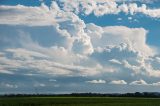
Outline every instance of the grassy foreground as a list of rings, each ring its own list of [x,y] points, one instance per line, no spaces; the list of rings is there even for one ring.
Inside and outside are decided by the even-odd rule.
[[[0,106],[160,106],[160,99],[152,98],[138,98],[116,97],[1,97],[0,100]]]

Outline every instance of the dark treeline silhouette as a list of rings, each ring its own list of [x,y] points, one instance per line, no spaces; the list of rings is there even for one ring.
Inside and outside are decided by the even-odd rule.
[[[141,92],[136,92],[134,93],[123,93],[125,94],[115,93],[104,94],[98,93],[80,93],[64,94],[8,94],[0,95],[0,97],[138,97],[153,98],[160,98],[160,93],[158,92],[145,92],[139,93]]]

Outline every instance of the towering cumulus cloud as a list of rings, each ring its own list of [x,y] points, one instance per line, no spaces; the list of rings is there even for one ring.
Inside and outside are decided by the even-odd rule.
[[[0,86],[4,85],[3,88],[7,88],[22,89],[25,85],[22,83],[26,83],[33,79],[31,82],[32,86],[39,84],[39,87],[60,87],[63,85],[60,92],[70,87],[74,89],[77,87],[87,85],[82,89],[87,89],[87,86],[91,86],[95,84],[99,84],[99,86],[135,86],[152,86],[157,87],[159,86],[160,68],[160,55],[158,52],[159,46],[150,46],[147,42],[149,30],[144,27],[129,27],[119,24],[112,26],[97,25],[96,23],[87,23],[82,17],[89,17],[91,16],[98,19],[99,16],[104,17],[110,14],[115,15],[123,14],[131,16],[135,16],[137,14],[147,15],[144,17],[160,19],[160,8],[155,8],[147,7],[147,4],[143,4],[139,5],[132,2],[125,2],[121,0],[54,0],[49,7],[43,1],[40,6],[26,6],[21,4],[12,6],[6,5],[0,5],[0,72],[1,76],[5,79],[0,82]],[[6,76],[14,76],[19,80],[15,80]],[[155,3],[148,1],[143,1],[143,3]],[[48,80],[52,78],[56,80],[52,82]],[[45,81],[44,82],[40,82],[44,77]],[[25,80],[20,80],[23,76]],[[54,85],[50,84],[54,82]],[[68,82],[68,84],[64,83]]]

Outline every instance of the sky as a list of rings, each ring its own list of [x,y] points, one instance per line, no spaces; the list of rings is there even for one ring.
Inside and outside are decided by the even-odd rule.
[[[53,94],[62,93],[84,93],[88,92],[101,93],[115,93],[138,92],[159,92],[160,82],[160,29],[159,31],[160,23],[160,0],[13,0],[0,0],[0,94],[19,93],[55,93]]]

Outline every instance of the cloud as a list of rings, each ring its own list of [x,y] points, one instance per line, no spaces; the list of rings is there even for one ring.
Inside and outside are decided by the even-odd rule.
[[[155,82],[157,83],[152,83],[153,86],[160,86],[160,82]]]
[[[130,83],[130,85],[142,85],[155,86],[160,86],[160,82],[151,83],[147,83],[147,82],[141,79],[142,80],[137,80]]]
[[[18,88],[18,85],[14,84],[6,83],[2,82],[1,84],[0,82],[0,86],[4,87],[5,88],[14,88],[14,89]]]
[[[90,54],[93,52],[93,48],[91,43],[90,40],[90,36],[87,35],[84,30],[85,26],[84,22],[76,15],[75,14],[70,12],[66,12],[62,10],[60,10],[56,2],[53,1],[51,5],[51,7],[47,7],[47,6],[43,4],[39,7],[29,7],[21,5],[13,6],[0,6],[0,11],[1,9],[2,14],[0,17],[1,22],[0,24],[15,25],[35,26],[53,26],[56,31],[55,33],[57,33],[61,36],[57,37],[58,40],[59,41],[54,43],[58,45],[56,46],[62,46],[65,48],[70,49],[80,54]],[[69,29],[71,28],[72,30]]]
[[[20,47],[11,48],[7,48],[5,51],[5,55],[1,58],[1,64],[6,64],[1,66],[3,67],[3,68],[10,71],[15,72],[17,72],[13,70],[21,70],[25,69],[29,70],[33,70],[37,73],[41,72],[44,73],[54,75],[78,75],[82,76],[87,75],[94,75],[98,73],[97,69],[101,69],[101,65],[97,64],[99,63],[92,62],[89,66],[88,61],[93,61],[89,59],[84,55],[89,55],[93,52],[93,48],[90,40],[90,36],[88,36],[84,29],[86,28],[85,24],[79,17],[72,13],[66,12],[59,9],[58,5],[54,2],[52,2],[52,4],[50,8],[43,4],[39,7],[30,7],[18,5],[16,6],[1,6],[3,12],[3,9],[5,14],[2,15],[8,14],[9,10],[12,9],[11,13],[14,13],[7,16],[8,17],[12,17],[13,14],[13,16],[12,20],[10,20],[6,18],[8,20],[3,20],[2,16],[3,23],[0,24],[17,25],[25,25],[30,27],[45,26],[50,26],[50,24],[58,35],[52,35],[56,39],[53,45],[49,47],[43,47],[38,41],[34,41],[32,37],[32,32],[31,35],[28,33],[26,34],[23,30],[19,31],[19,35],[16,40],[20,45]],[[63,19],[60,21],[55,21],[58,23],[53,23],[52,21],[57,19],[58,16],[58,19]],[[42,18],[43,19],[36,19],[37,18],[39,17],[39,12]],[[19,18],[18,22],[16,21],[17,17],[19,17]],[[11,56],[7,57],[8,54],[12,55]],[[32,16],[33,14],[33,17],[29,17],[30,15]],[[87,62],[82,62],[82,61],[86,61]],[[29,73],[25,73],[23,74],[27,74]],[[42,16],[45,15],[44,17]],[[45,22],[42,21],[44,20]],[[69,29],[71,28],[72,30]]]
[[[58,80],[53,79],[49,79],[50,82],[56,82]]]
[[[83,36],[85,37],[80,39],[74,40],[76,41],[72,44],[75,45],[73,47],[73,51],[77,53],[84,54],[92,54],[93,52],[93,48],[91,43],[90,38],[89,36]]]
[[[14,40],[17,45],[13,46],[6,46],[4,42],[4,46],[3,50],[0,50],[0,73],[20,75],[27,75],[30,77],[34,75],[43,75],[55,77],[86,77],[93,78],[102,77],[98,80],[85,81],[88,83],[105,83],[107,82],[101,79],[112,80],[110,83],[115,84],[128,84],[124,81],[133,81],[130,85],[148,85],[144,80],[134,81],[137,77],[147,79],[146,81],[152,79],[150,78],[158,79],[160,75],[160,69],[159,65],[160,61],[159,56],[156,56],[157,52],[151,47],[146,43],[147,35],[148,31],[143,28],[131,28],[124,26],[109,26],[103,27],[90,23],[86,24],[83,20],[81,20],[77,14],[82,12],[84,9],[84,14],[88,15],[92,13],[98,16],[109,14],[118,14],[120,11],[134,15],[134,14],[143,10],[145,14],[150,14],[154,12],[145,12],[149,10],[143,4],[142,7],[137,7],[136,4],[123,4],[119,5],[113,1],[106,2],[97,0],[97,1],[81,1],[82,7],[80,11],[77,7],[77,1],[70,2],[68,1],[63,1],[67,4],[63,4],[62,8],[59,7],[56,2],[52,2],[51,8],[43,4],[39,7],[31,7],[19,5],[15,6],[0,6],[0,11],[2,14],[0,17],[0,24],[6,24],[11,27],[7,29],[6,35],[2,35],[0,35],[3,39],[3,36],[8,40],[7,44]],[[42,33],[41,29],[36,32],[36,37],[34,30],[30,31],[26,28],[38,28],[40,27],[44,28],[46,33]],[[19,29],[16,33],[10,34],[13,36],[7,36],[8,30],[13,28],[17,29],[17,24]],[[43,42],[47,42],[52,39],[50,45],[44,46]],[[52,32],[49,36],[47,32]],[[123,80],[114,80],[116,79],[125,79]],[[44,39],[47,41],[42,42]],[[24,28],[21,29],[22,25]]]
[[[104,65],[107,64],[111,63],[112,64],[116,64],[114,63],[121,65],[121,64],[124,65],[124,60],[126,60],[133,64],[139,64],[138,61],[140,58],[139,54],[135,51],[134,51],[129,47],[130,46],[124,43],[121,44],[117,46],[106,46],[105,48],[101,48],[94,50],[96,51],[92,54],[91,58],[92,57],[102,64]]]
[[[36,83],[35,82],[34,87],[45,87],[46,85],[42,83]]]
[[[118,21],[122,21],[124,19],[121,18],[117,18]]]
[[[21,5],[11,6],[0,5],[0,14],[1,12],[0,20],[0,24],[17,25],[39,26],[49,26],[56,25],[57,23],[66,21],[69,19],[77,20],[77,15],[75,15],[75,13],[79,14],[83,14],[88,15],[94,13],[95,16],[102,16],[108,14],[119,14],[120,12],[124,12],[124,13],[133,15],[137,13],[140,13],[146,15],[150,17],[156,18],[160,18],[160,10],[159,8],[155,9],[152,9],[148,8],[146,4],[142,4],[141,6],[137,6],[139,5],[135,3],[131,3],[125,4],[126,3],[120,4],[115,1],[110,1],[106,0],[102,1],[78,0],[74,1],[76,0],[67,1],[61,0],[58,2],[62,4],[61,9],[54,0],[49,8],[43,2],[40,7],[29,7]]]
[[[50,26],[55,32],[53,33],[56,35],[52,35],[55,39],[53,43],[57,46],[61,46],[65,48],[66,49],[71,50],[78,54],[85,54],[87,55],[92,53],[93,51],[93,47],[90,40],[90,36],[87,35],[84,30],[86,26],[84,22],[79,17],[74,14],[69,12],[65,12],[61,10],[57,10],[58,6],[54,1],[53,3],[51,4],[55,6],[50,7],[50,10],[47,6],[45,7],[49,9],[48,11],[52,13],[52,12],[55,13],[55,11],[53,10],[56,6],[56,10],[64,14],[61,16],[56,15],[58,14],[53,14],[57,17],[63,19],[62,21],[58,21],[55,23],[50,22],[43,24],[44,23],[40,21],[42,20],[33,21],[29,22],[27,21],[31,19],[26,19],[26,21],[22,20],[22,22],[23,23],[17,23],[20,22],[21,22],[21,20],[17,20],[19,21],[17,22],[3,23],[0,24],[17,25],[34,26],[34,27],[39,26],[44,26],[42,27],[49,26]],[[40,17],[38,16],[33,12],[35,11],[41,13],[41,7],[29,7],[23,6],[24,8],[24,12],[34,14],[33,16],[38,17],[36,18]],[[24,46],[26,46],[26,43],[30,42],[33,40],[30,38],[23,38],[22,34],[23,35],[26,36],[25,32],[21,31],[19,36],[22,37],[19,39],[27,39],[26,41],[20,42]],[[22,16],[20,11],[20,13],[17,12],[19,8],[18,6],[10,6],[10,7],[6,7],[6,8],[8,8],[12,7],[15,8],[15,13],[21,15],[21,17],[23,18],[28,17],[28,14]],[[49,12],[44,13],[45,17],[51,18],[52,20],[56,20],[56,18],[52,16],[48,16],[47,13]],[[31,12],[26,8],[30,8],[35,10]],[[8,22],[9,20],[5,19],[7,20],[2,22]],[[43,19],[48,21],[50,21],[47,19]],[[29,44],[27,44],[30,46],[33,46]],[[10,20],[13,21],[14,21],[14,19]],[[14,17],[16,16],[18,15],[14,15]],[[7,16],[10,17],[12,16]],[[41,25],[36,25],[39,24]],[[5,13],[7,13],[6,11]],[[73,30],[70,30],[71,29]]]
[[[66,11],[60,9],[56,2],[52,1],[51,7],[47,7],[47,6],[43,4],[39,7],[29,7],[20,5],[14,6],[1,6],[0,8],[3,12],[2,17],[0,19],[2,23],[0,24],[20,25],[39,26],[46,26],[50,25],[55,27],[58,33],[63,36],[62,42],[66,42],[67,43],[62,43],[68,47],[65,48],[71,49],[77,53],[82,54],[89,54],[93,53],[94,48],[93,46],[97,45],[93,43],[95,38],[99,37],[99,38],[103,35],[102,39],[105,38],[109,38],[111,36],[106,36],[104,35],[108,35],[115,36],[120,34],[115,32],[127,33],[125,34],[127,35],[121,35],[119,39],[117,37],[117,40],[112,40],[108,43],[112,42],[118,44],[118,43],[127,42],[132,44],[131,46],[135,47],[135,49],[139,49],[146,52],[146,54],[148,53],[152,53],[152,52],[148,46],[146,46],[145,41],[146,41],[146,37],[145,37],[147,32],[145,29],[141,28],[129,28],[120,26],[114,27],[108,27],[102,28],[98,26],[92,24],[88,24],[87,27],[84,22],[76,15],[71,12]],[[114,4],[115,4],[113,1],[109,2],[106,1],[106,5],[110,7]],[[70,5],[76,6],[78,6],[73,4],[77,3],[73,1]],[[12,14],[8,13],[12,8]],[[63,1],[61,2],[65,2],[64,7],[68,2]],[[136,48],[138,44],[142,46],[137,48]],[[12,19],[9,19],[5,17],[12,17]],[[104,43],[103,44],[104,40],[101,45],[108,45]],[[58,19],[62,19],[61,21],[57,21]],[[55,23],[51,22],[55,19]],[[135,37],[131,36],[133,35],[138,35]],[[88,33],[85,32],[86,28]],[[82,4],[85,1],[81,1]],[[67,28],[71,28],[73,30],[71,30]],[[114,31],[115,28],[118,31]],[[38,18],[41,16],[42,19]],[[25,18],[26,19],[21,19],[21,18]],[[67,8],[71,7],[73,6],[70,6]],[[111,37],[112,39],[115,37]],[[120,41],[118,42],[116,43],[116,41]],[[93,36],[96,35],[97,37]],[[85,3],[87,3],[86,0]],[[32,12],[29,11],[31,10]],[[46,21],[48,22],[43,22]]]
[[[24,49],[20,48],[16,48],[18,49],[7,49],[4,51],[11,53],[13,53],[13,58],[16,59],[23,59],[21,60],[29,59],[27,60],[31,59],[36,58],[44,59],[42,58],[47,58],[49,57],[45,55],[38,52],[36,52]]]
[[[114,0],[117,2],[130,2],[128,3],[133,2],[148,3],[153,3],[159,1],[157,0]]]
[[[104,80],[98,79],[100,80],[96,80],[86,81],[87,83],[98,84],[103,84],[107,82]]]
[[[123,80],[114,80],[110,82],[110,84],[123,85],[127,84],[127,82]]]
[[[1,63],[0,61],[2,69],[7,70],[9,71],[0,71],[4,73],[8,72],[12,73],[16,73],[21,70],[25,69],[34,71],[37,73],[41,73],[53,75],[64,75],[73,76],[71,75],[80,76],[91,76],[99,73],[100,72],[96,71],[102,68],[98,65],[97,65],[93,67],[82,66],[80,65],[66,64],[67,61],[67,63],[72,60],[66,61],[63,64],[62,62],[65,57],[62,57],[65,56],[62,52],[65,52],[62,47],[62,51],[56,55],[52,53],[52,54],[49,53],[54,51],[55,52],[53,53],[59,52],[59,49],[57,48],[54,50],[54,48],[47,49],[41,47],[42,50],[36,51],[19,48],[15,49],[6,49],[6,53],[9,53],[11,57],[10,58],[4,57],[0,57]],[[68,56],[72,54],[66,54],[66,60],[67,59],[76,58],[80,61],[79,57],[77,57],[73,55],[70,57]],[[30,73],[30,71],[28,72],[24,72],[26,73],[21,72],[21,74],[26,74]],[[60,57],[59,56],[62,54],[63,56]],[[45,55],[43,54],[44,52],[45,54]],[[58,58],[56,58],[57,56],[58,56]],[[56,61],[57,59],[57,63]],[[44,51],[45,50],[47,51]]]
[[[18,86],[16,85],[6,84],[4,85],[8,88],[18,88]]]
[[[141,53],[147,53],[137,48],[141,46],[133,46],[137,42],[142,43],[135,38],[133,38],[137,40],[132,40],[132,38],[128,37],[128,40],[125,40],[126,36],[133,36],[126,34],[124,38],[122,34],[114,34],[114,30],[107,30],[107,32],[100,26],[93,25],[93,29],[95,28],[101,29],[100,33],[107,33],[105,34],[99,34],[96,42],[93,34],[92,36],[88,34],[88,31],[84,32],[86,36],[90,36],[90,39],[93,49],[92,53],[85,53],[85,49],[83,53],[81,53],[72,49],[74,46],[74,42],[71,48],[65,47],[62,45],[57,46],[53,45],[49,47],[44,47],[36,41],[34,41],[32,37],[32,32],[30,35],[25,33],[20,32],[20,36],[16,42],[20,42],[21,46],[14,48],[8,48],[4,50],[1,57],[0,57],[2,69],[13,73],[18,74],[18,70],[33,70],[32,72],[28,71],[20,73],[26,75],[32,73],[32,74],[43,73],[55,76],[55,75],[64,76],[91,76],[104,75],[107,73],[114,73],[113,77],[117,75],[117,73],[121,73],[119,76],[123,75],[130,76],[131,74],[136,75],[143,75],[155,77],[159,77],[158,70],[153,72],[153,65],[149,66],[152,62],[149,59],[147,63],[148,54],[141,55]],[[120,26],[119,27],[115,26],[116,30],[127,30],[121,33],[125,33],[131,31],[132,33],[132,29],[126,27]],[[120,43],[114,42],[118,39],[123,39],[120,41],[126,43]],[[112,42],[103,42],[110,38]],[[71,32],[66,36],[71,36],[73,32]],[[133,31],[137,32],[142,29],[133,30]],[[145,43],[143,44],[149,48],[147,44]],[[63,29],[59,29],[61,33],[61,30],[63,33]],[[82,37],[79,34],[78,37]],[[134,43],[128,43],[132,41]],[[64,36],[62,35],[56,35],[59,36]],[[87,26],[88,30],[90,30]],[[113,32],[113,36],[111,36],[112,34]],[[80,50],[81,52],[84,50]],[[99,43],[100,44],[94,44]]]
[[[115,59],[112,59],[108,61],[112,63],[115,64],[123,64],[121,62]]]
[[[160,18],[160,9],[152,9],[148,8],[146,4],[142,4],[141,6],[137,6],[139,5],[135,3],[131,3],[132,1],[127,1],[130,2],[126,4],[124,3],[116,3],[118,2],[122,2],[122,0],[116,1],[117,0],[107,1],[109,0],[98,1],[80,0],[74,1],[76,0],[71,0],[70,2],[62,0],[59,1],[64,5],[62,6],[63,10],[76,13],[77,15],[78,13],[88,15],[94,13],[95,16],[101,16],[109,14],[119,14],[120,12],[124,12],[124,13],[133,15],[137,13],[142,13],[140,14],[148,15],[150,17],[156,18]],[[146,3],[151,3],[151,0],[144,0],[142,1],[138,0],[134,0],[134,1],[138,1]]]
[[[146,30],[142,28],[130,28],[122,26],[116,26],[104,27],[98,28],[97,32],[95,33],[90,34],[95,27],[96,30],[97,26],[93,24],[87,24],[87,32],[90,37],[91,35],[91,40],[92,44],[95,49],[91,56],[93,58],[104,66],[113,66],[117,71],[124,70],[130,70],[130,72],[130,74],[134,75],[145,75],[149,77],[156,77],[158,78],[160,72],[158,57],[153,56],[159,53],[153,48],[149,46],[146,42],[147,34],[147,30]],[[127,72],[123,74],[127,75],[125,74],[129,74]]]
[[[0,16],[1,24],[20,25],[26,25],[26,24],[31,26],[36,25],[51,25],[56,22],[54,21],[56,20],[51,19],[52,14],[49,12],[49,8],[43,4],[42,3],[41,7],[27,7],[22,5],[12,6],[0,6],[1,13],[2,15]]]
[[[132,17],[128,17],[128,20],[132,20],[133,18]]]
[[[0,73],[7,74],[15,74],[13,72],[6,70],[0,68]],[[0,66],[1,66],[1,65],[0,64]]]
[[[139,79],[141,80],[137,80],[130,83],[130,85],[147,85],[149,84],[144,81],[145,80]]]
[[[122,43],[125,43],[129,45],[132,50],[137,51],[142,55],[153,55],[155,51],[150,47],[146,44],[146,40],[147,34],[148,31],[143,28],[130,28],[123,26],[115,26],[103,27],[99,27],[97,26],[93,24],[87,24],[87,30],[89,33],[88,35],[91,37],[91,41],[93,46],[96,47],[103,47],[107,45],[118,45]],[[98,27],[99,30],[96,30],[96,32],[97,33],[92,32],[94,28],[96,29],[97,27]],[[108,40],[106,42],[106,39],[110,39]],[[92,33],[90,34],[91,31]]]

